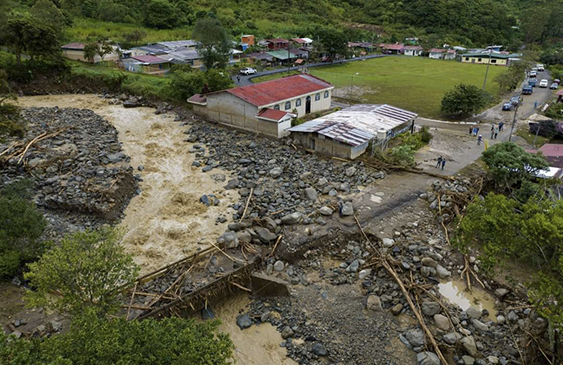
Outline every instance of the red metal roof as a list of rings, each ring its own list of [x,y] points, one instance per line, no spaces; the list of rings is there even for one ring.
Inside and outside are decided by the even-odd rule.
[[[288,40],[286,39],[266,39],[265,41],[273,43],[288,43]]]
[[[406,50],[422,50],[424,49],[420,46],[407,46],[403,48]]]
[[[167,63],[171,61],[169,61],[159,57],[151,55],[141,55],[143,56],[139,56],[131,57],[134,59],[141,62],[151,64],[156,64]]]
[[[434,48],[430,50],[429,53],[442,53],[446,50],[442,49],[438,49]]]
[[[539,150],[547,157],[555,156],[559,157],[563,157],[563,144],[544,144]]]
[[[196,94],[192,96],[186,100],[191,103],[200,104],[204,104],[206,103],[206,99],[205,95],[200,94]]]
[[[227,92],[244,100],[256,106],[262,106],[289,99],[302,95],[326,89],[331,88],[331,84],[323,80],[310,75],[295,75],[283,78],[226,90]]]
[[[267,108],[263,109],[258,113],[256,117],[275,121],[279,121],[289,113],[279,110],[278,110]]]
[[[78,50],[83,50],[85,46],[83,43],[75,42],[71,43],[69,43],[60,47],[63,49]]]

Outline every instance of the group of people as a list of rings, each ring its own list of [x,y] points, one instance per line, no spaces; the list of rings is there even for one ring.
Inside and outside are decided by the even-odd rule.
[[[498,126],[493,122],[491,125],[491,139],[497,139],[499,133],[503,130],[504,122],[499,122]],[[480,145],[483,139],[483,138],[481,134],[479,134],[479,127],[469,127],[469,135],[477,136],[477,145]]]
[[[435,168],[439,168],[441,165],[441,168],[443,171],[446,163],[446,159],[441,156],[440,156],[437,161],[437,163],[435,167]]]

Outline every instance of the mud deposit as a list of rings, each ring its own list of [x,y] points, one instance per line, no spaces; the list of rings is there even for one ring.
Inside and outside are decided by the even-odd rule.
[[[441,295],[447,299],[450,303],[458,305],[461,309],[465,311],[471,307],[476,308],[481,311],[485,308],[489,314],[488,318],[494,321],[496,321],[497,310],[494,308],[495,304],[495,299],[484,291],[474,287],[473,286],[472,291],[467,290],[465,283],[460,280],[455,280],[450,282],[438,284],[438,288]]]
[[[213,179],[212,175],[191,168],[194,157],[188,151],[192,145],[185,142],[184,126],[174,120],[174,115],[167,114],[155,115],[153,108],[144,108],[126,109],[120,105],[109,105],[107,100],[94,95],[49,95],[19,98],[19,104],[24,107],[69,107],[90,109],[108,120],[118,130],[125,154],[131,157],[131,164],[141,176],[140,194],[133,198],[126,209],[121,224],[125,234],[123,241],[127,251],[131,253],[143,272],[147,272],[177,260],[201,248],[205,248],[225,230],[231,216],[230,205],[238,200],[237,192],[223,190],[224,183]],[[207,207],[198,201],[202,194],[215,194],[221,202],[218,206]],[[217,223],[217,219],[224,216],[227,220],[223,223]]]
[[[291,359],[286,357],[287,350],[279,345],[283,340],[280,333],[270,323],[265,323],[242,330],[236,325],[236,317],[247,309],[251,301],[246,294],[240,294],[221,304],[217,309],[216,316],[223,322],[219,328],[223,333],[228,333],[235,346],[234,355],[237,364],[251,364],[264,365],[268,364],[289,365],[296,365],[297,363]]]

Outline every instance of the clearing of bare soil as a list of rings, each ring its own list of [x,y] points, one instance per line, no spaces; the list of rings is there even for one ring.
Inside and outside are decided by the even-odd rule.
[[[154,109],[142,107],[131,109],[127,109],[120,105],[110,105],[107,100],[92,94],[84,95],[54,95],[23,97],[17,100],[21,107],[69,107],[90,109],[108,120],[118,130],[124,153],[130,157],[132,166],[139,169],[142,179],[140,183],[140,194],[133,198],[125,211],[121,226],[124,231],[123,243],[143,272],[147,272],[172,262],[206,247],[224,232],[231,216],[229,206],[238,200],[238,194],[233,190],[224,190],[220,181],[214,180],[211,174],[206,174],[191,167],[194,157],[188,151],[192,145],[184,141],[184,127],[179,123],[174,121],[174,115],[168,114],[155,115]],[[220,205],[207,207],[198,201],[203,194],[214,194],[220,201]],[[217,223],[218,217],[226,217],[225,223]]]

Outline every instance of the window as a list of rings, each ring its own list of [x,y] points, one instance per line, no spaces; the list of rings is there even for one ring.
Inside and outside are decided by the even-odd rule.
[[[483,60],[480,58],[478,58],[478,62],[481,62]]]
[[[315,101],[319,101],[320,99],[320,93],[317,93],[315,96]]]
[[[465,60],[468,61],[469,61],[469,57],[465,57]]]
[[[324,98],[328,98],[329,96],[329,91],[328,90],[324,92]]]
[[[285,103],[285,110],[287,110],[291,109],[291,102],[289,101]]]
[[[276,110],[280,110],[280,106],[279,105],[275,105],[274,108]]]
[[[496,59],[492,59],[491,62],[491,63],[495,63],[498,61]]]
[[[302,101],[300,100],[302,99],[296,99],[296,107],[297,107],[301,106]]]

